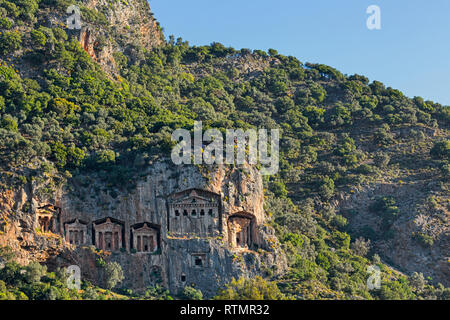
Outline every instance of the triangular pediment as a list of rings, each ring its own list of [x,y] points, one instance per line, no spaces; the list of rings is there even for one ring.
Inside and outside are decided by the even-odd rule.
[[[146,224],[145,224],[141,227],[133,230],[138,231],[156,231],[154,230],[156,229],[152,228]]]
[[[206,190],[194,189],[190,189],[172,195],[170,198],[172,199],[171,203],[181,203],[179,202],[185,203],[189,202],[193,203],[210,204],[216,202],[221,196]]]
[[[86,224],[82,222],[79,221],[79,219],[76,219],[76,220],[70,223],[65,224],[72,227],[86,227]]]
[[[195,204],[196,203],[210,203],[212,202],[211,199],[204,198],[199,196],[193,196],[189,195],[189,196],[179,199],[175,202],[186,202]]]

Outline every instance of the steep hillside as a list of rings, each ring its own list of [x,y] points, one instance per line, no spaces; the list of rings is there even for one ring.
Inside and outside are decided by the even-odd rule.
[[[256,279],[257,285],[270,287],[275,294],[265,298],[331,299],[450,299],[449,283],[449,179],[450,175],[449,108],[416,96],[413,100],[394,89],[360,75],[344,75],[330,66],[305,63],[277,52],[227,48],[218,43],[198,48],[172,36],[166,42],[145,1],[79,1],[84,26],[79,30],[67,29],[65,9],[75,1],[0,0],[0,232],[0,244],[12,248],[19,263],[44,262],[52,271],[75,263],[82,266],[85,290],[93,284],[108,288],[106,264],[118,263],[124,274],[121,291],[132,297],[131,288],[143,297],[167,297],[158,285],[168,288],[174,296],[201,289],[207,297],[234,298],[243,282],[235,281],[220,293],[216,291],[234,277],[262,275],[266,280]],[[262,178],[255,167],[229,167],[193,166],[182,170],[169,161],[172,131],[179,128],[193,129],[194,120],[202,120],[204,129],[253,128],[281,129],[279,174]],[[184,216],[177,201],[196,200],[218,210],[216,218],[200,223],[176,224]],[[15,287],[30,298],[41,298],[25,284],[3,276],[12,270],[20,275],[20,267],[9,261],[0,273],[10,297]],[[378,265],[382,272],[382,287],[374,291],[367,288],[368,266]],[[192,280],[198,268],[208,268],[203,278]],[[243,229],[250,235],[241,247]],[[69,298],[62,290],[55,298]],[[3,260],[10,261],[11,255],[4,254]],[[86,298],[82,293],[72,298]]]

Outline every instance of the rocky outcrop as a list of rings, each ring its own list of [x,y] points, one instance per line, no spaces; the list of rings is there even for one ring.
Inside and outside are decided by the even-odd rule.
[[[47,230],[43,230],[39,224],[39,212],[41,212],[38,208],[42,205],[33,194],[31,184],[25,188],[21,188],[17,190],[7,190],[0,193],[0,247],[9,246],[14,252],[16,261],[23,264],[27,264],[32,261],[44,262],[48,259],[58,254],[64,250],[65,245],[60,236],[56,233]],[[55,215],[55,222],[57,218]]]
[[[32,199],[36,204],[30,213],[20,213],[33,223],[19,233],[35,234],[34,228],[46,230],[61,242],[61,252],[48,261],[49,265],[55,267],[75,264],[79,266],[84,278],[102,285],[103,273],[100,261],[116,261],[122,266],[125,275],[124,286],[138,291],[159,282],[176,294],[186,285],[194,286],[203,291],[206,297],[214,295],[219,287],[234,278],[268,274],[275,275],[283,273],[286,268],[286,260],[272,229],[268,224],[263,207],[264,196],[261,176],[256,168],[249,166],[238,168],[220,167],[175,166],[170,162],[161,161],[149,166],[133,190],[123,191],[102,185],[93,177],[86,177],[85,185],[75,185],[65,189],[57,196],[54,204],[46,206],[39,199]],[[8,230],[0,238],[13,238],[19,235]],[[50,211],[55,216],[49,223],[46,219]],[[68,190],[77,189],[78,196]],[[21,223],[14,219],[13,225]],[[16,201],[11,199],[11,206]]]
[[[432,190],[437,188],[433,182],[429,183],[425,181],[415,180],[410,183],[377,183],[354,191],[352,195],[343,196],[335,203],[341,212],[345,213],[349,221],[352,232],[356,235],[371,238],[376,252],[380,254],[387,263],[406,273],[421,272],[427,277],[431,277],[434,283],[441,283],[448,287],[450,276],[449,269],[450,261],[449,252],[450,245],[448,223],[450,214],[445,204],[448,200],[448,195]],[[375,198],[389,196],[394,198],[399,209],[399,213],[394,222],[388,225],[384,224],[382,216],[370,210],[370,205],[374,203]],[[434,240],[432,244],[424,246],[413,236],[418,233],[424,233]],[[430,206],[426,204],[430,201],[430,194],[436,194],[436,199],[440,199],[441,204],[435,203]]]
[[[80,3],[81,13],[81,29],[72,29],[68,31],[71,36],[77,38],[84,49],[94,60],[102,66],[102,69],[111,75],[117,75],[120,61],[117,61],[117,54],[123,54],[130,61],[143,58],[143,50],[148,50],[160,46],[164,43],[164,37],[159,24],[154,17],[146,0],[130,0],[126,1],[122,0],[113,1],[101,0],[84,0]],[[62,15],[53,15],[50,21],[50,26],[58,26],[71,15],[64,12]]]
[[[3,181],[0,186],[10,188],[0,193],[0,245],[12,247],[18,261],[24,264],[34,261],[44,262],[51,268],[76,264],[81,268],[83,278],[102,285],[104,262],[115,261],[122,266],[125,276],[123,286],[140,291],[155,283],[161,283],[175,293],[187,285],[192,285],[202,290],[206,297],[214,295],[219,287],[233,278],[263,274],[278,275],[286,269],[286,260],[272,229],[268,224],[263,207],[264,196],[261,177],[257,169],[248,165],[237,168],[221,167],[175,166],[168,162],[162,161],[151,165],[141,175],[134,188],[127,190],[115,188],[101,183],[96,174],[86,175],[81,183],[76,179],[58,186],[41,180],[51,179],[43,174],[38,180],[25,173],[19,178],[29,178],[23,187],[14,187]],[[164,44],[163,35],[145,0],[83,0],[77,4],[81,10],[81,29],[71,29],[64,25],[69,15],[64,7],[50,8],[43,6],[37,17],[43,26],[65,28],[70,37],[77,39],[86,52],[112,77],[119,75],[120,64],[143,59],[145,51]],[[257,58],[243,68],[245,73],[260,72],[265,68]],[[237,57],[234,65],[238,66],[244,59]]]

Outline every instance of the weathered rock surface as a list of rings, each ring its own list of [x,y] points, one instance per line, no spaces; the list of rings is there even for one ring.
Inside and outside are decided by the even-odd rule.
[[[93,180],[84,186],[72,186],[55,195],[56,202],[50,205],[43,199],[34,199],[31,192],[23,197],[19,191],[15,199],[10,196],[8,208],[2,207],[2,213],[9,211],[19,213],[11,217],[10,225],[0,237],[0,244],[16,243],[18,238],[30,235],[30,242],[43,249],[49,245],[50,238],[60,242],[59,251],[47,262],[53,267],[77,264],[81,268],[83,276],[93,282],[102,284],[103,273],[99,260],[116,261],[122,266],[125,276],[124,287],[140,290],[159,282],[175,293],[188,284],[202,290],[206,297],[214,295],[219,287],[230,281],[233,277],[263,275],[267,272],[274,275],[281,274],[286,268],[286,260],[272,229],[268,225],[263,206],[264,197],[261,176],[256,168],[249,166],[240,168],[184,166],[175,166],[169,162],[158,162],[148,167],[133,190],[125,191],[109,188]],[[36,204],[28,213],[22,212],[20,208],[26,200]],[[27,251],[23,241],[13,247]],[[48,224],[45,219],[50,210],[54,217]],[[24,258],[35,259],[37,250]],[[39,229],[49,229],[47,233],[40,234],[35,231]],[[26,227],[19,229],[22,220],[28,222]],[[79,197],[70,192],[70,188],[75,188]],[[137,237],[138,232],[144,232],[142,237]],[[51,255],[39,259],[47,260]],[[74,234],[71,230],[81,230]],[[37,240],[45,238],[45,243]]]
[[[351,231],[362,236],[369,227],[375,237],[373,243],[377,252],[381,254],[388,264],[398,268],[405,273],[421,272],[427,277],[431,277],[435,283],[440,282],[446,286],[450,284],[450,270],[449,265],[450,241],[448,223],[450,215],[445,204],[448,197],[443,195],[442,205],[435,204],[434,208],[427,206],[428,196],[436,186],[431,186],[419,180],[407,184],[389,183],[378,183],[364,188],[351,195],[342,198],[336,204],[342,212],[347,212],[346,216],[349,220]],[[400,213],[388,230],[384,230],[382,217],[373,212],[369,208],[376,198],[382,196],[391,196],[396,200]],[[415,240],[413,235],[418,232],[422,232],[430,236],[434,240],[433,245],[425,247]]]
[[[71,25],[66,25],[67,19],[72,23],[73,12],[67,13],[65,8],[58,8],[45,13],[40,19],[43,19],[48,27],[68,27],[67,31],[70,36],[77,39],[85,50],[102,68],[105,72],[112,76],[117,76],[119,72],[119,65],[124,57],[131,62],[137,59],[143,59],[143,50],[149,50],[164,44],[164,36],[158,23],[150,10],[149,3],[145,0],[118,1],[96,0],[82,0],[79,5],[81,15],[80,20],[81,30]]]
[[[115,52],[120,52],[125,53],[129,60],[135,60],[140,53],[138,48],[149,49],[159,46],[163,43],[164,39],[163,35],[157,22],[153,17],[147,0],[121,1],[114,2],[103,0],[85,0],[84,2],[87,8],[92,9],[104,14],[107,22],[104,26],[93,23],[83,22],[79,37],[80,43],[85,49],[103,68],[106,72],[115,73],[117,70],[117,62],[112,54]]]

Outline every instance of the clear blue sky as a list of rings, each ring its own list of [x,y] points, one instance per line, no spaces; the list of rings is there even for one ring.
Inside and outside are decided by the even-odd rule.
[[[336,68],[346,74],[358,73],[402,91],[409,96],[418,96],[450,106],[450,0],[280,0],[276,1],[262,0],[149,0],[151,8],[164,29],[166,37],[173,35],[189,41],[193,45],[205,45],[216,41],[235,48],[266,49],[272,48],[277,49],[281,54],[294,56],[303,62],[323,63]],[[381,9],[382,30],[369,31],[366,26],[366,21],[369,16],[366,12],[368,5],[378,5]]]

